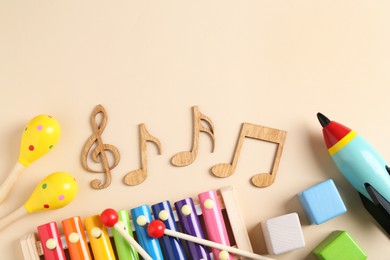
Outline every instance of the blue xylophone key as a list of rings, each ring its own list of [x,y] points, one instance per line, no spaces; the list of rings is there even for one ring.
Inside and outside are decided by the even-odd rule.
[[[162,244],[166,259],[184,260],[187,259],[185,253],[181,240],[177,238],[169,236],[163,236],[160,240],[161,244]],[[175,221],[172,209],[169,201],[164,201],[151,206],[155,219],[160,219],[165,224],[166,228],[171,230],[178,231]]]
[[[199,220],[192,198],[188,198],[175,202],[175,206],[181,228],[184,233],[201,238],[204,238],[204,234],[201,226]],[[207,260],[211,259],[210,254],[208,248],[202,245],[191,242],[186,242],[187,246],[191,256],[191,259],[198,260],[203,259]]]
[[[133,221],[135,227],[136,233],[140,246],[144,248],[146,252],[150,255],[153,260],[164,260],[162,252],[158,239],[150,237],[147,232],[147,226],[153,219],[151,215],[150,209],[148,205],[144,205],[131,209],[130,211]]]

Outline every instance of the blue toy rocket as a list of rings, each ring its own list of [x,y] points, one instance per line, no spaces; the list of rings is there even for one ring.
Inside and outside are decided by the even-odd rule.
[[[343,125],[330,120],[322,114],[318,112],[317,116],[319,121],[323,128],[323,135],[329,154],[340,171],[346,178],[354,188],[358,191],[363,204],[367,210],[387,232],[390,236],[390,169],[384,160],[374,148],[362,137],[356,132]]]

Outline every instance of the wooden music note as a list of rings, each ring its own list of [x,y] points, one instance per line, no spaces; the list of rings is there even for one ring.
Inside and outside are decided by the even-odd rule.
[[[101,189],[105,188],[109,186],[111,182],[111,170],[117,166],[120,159],[120,155],[118,149],[114,146],[110,144],[104,144],[101,138],[103,132],[107,123],[107,114],[105,110],[102,105],[97,105],[93,111],[91,117],[91,121],[93,132],[93,134],[87,141],[82,152],[81,159],[82,165],[87,171],[95,173],[105,173],[105,182],[102,184],[100,180],[96,179],[91,182],[91,186],[95,189]],[[95,162],[101,164],[103,169],[99,170],[94,170],[88,166],[88,155],[92,149],[90,157]],[[109,163],[106,152],[112,155],[113,161],[111,165]],[[96,118],[98,114],[102,114],[102,118],[100,124],[98,124]]]
[[[269,186],[274,182],[278,168],[281,156],[287,133],[286,131],[271,128],[252,124],[248,123],[243,123],[238,141],[233,158],[232,163],[223,163],[213,166],[211,170],[213,174],[217,177],[227,177],[231,176],[234,172],[236,168],[243,143],[246,137],[276,143],[278,146],[277,150],[273,164],[271,173],[261,173],[253,176],[251,180],[254,185],[258,187],[265,187]]]
[[[151,135],[149,133],[146,128],[144,124],[140,124],[139,126],[140,142],[141,164],[141,168],[130,172],[125,175],[124,179],[124,183],[132,186],[137,185],[141,183],[146,179],[147,175],[147,142],[150,141],[156,144],[156,145],[158,149],[158,153],[161,154],[161,145],[159,140]]]
[[[192,146],[191,151],[186,151],[180,152],[176,154],[172,157],[171,162],[174,166],[187,166],[191,164],[196,158],[198,153],[199,142],[199,138],[200,132],[204,132],[208,134],[212,139],[212,152],[214,152],[215,145],[214,126],[211,120],[206,116],[200,112],[198,107],[194,105],[193,110],[193,120],[194,124],[193,129],[193,142]],[[201,121],[205,121],[208,125],[208,127],[203,126]]]

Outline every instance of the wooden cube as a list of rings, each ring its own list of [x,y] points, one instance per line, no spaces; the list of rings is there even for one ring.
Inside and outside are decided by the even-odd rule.
[[[270,219],[261,222],[262,229],[264,236],[267,249],[270,254],[279,254],[283,253],[304,247],[305,243],[299,219],[297,212],[284,215],[280,216]]]
[[[312,224],[320,224],[329,220],[346,212],[347,210],[341,197],[332,179],[327,180],[309,188],[302,192],[297,194],[300,202],[306,213],[309,219]]]
[[[320,260],[348,259],[359,260],[363,260],[367,258],[367,256],[364,251],[363,251],[346,231],[334,231],[322,242],[312,251],[316,258]]]

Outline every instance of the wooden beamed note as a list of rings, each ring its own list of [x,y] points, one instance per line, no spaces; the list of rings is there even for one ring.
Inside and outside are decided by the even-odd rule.
[[[141,168],[127,173],[123,180],[125,184],[132,186],[134,186],[144,182],[147,176],[147,143],[148,141],[152,142],[157,146],[158,150],[158,154],[161,154],[161,146],[160,141],[149,133],[146,128],[144,124],[140,124],[139,126],[140,144],[141,164]]]
[[[83,149],[81,156],[81,162],[83,167],[88,171],[94,173],[105,173],[105,180],[103,184],[99,179],[95,179],[91,182],[91,186],[95,189],[102,189],[108,187],[111,183],[111,170],[117,166],[120,160],[120,154],[118,149],[114,146],[110,144],[104,144],[101,137],[107,123],[108,117],[106,111],[102,105],[97,105],[93,111],[91,117],[91,122],[93,134],[87,141]],[[89,152],[91,158],[94,162],[102,165],[102,169],[98,170],[92,169],[88,164],[88,158]],[[110,165],[109,159],[106,153],[111,154],[113,161]],[[100,113],[102,116],[100,123],[98,122],[97,117]]]
[[[250,123],[243,123],[242,126],[233,158],[231,163],[224,163],[218,164],[212,167],[211,171],[215,176],[223,178],[231,176],[234,172],[236,168],[241,150],[244,141],[246,137],[270,142],[277,144],[277,149],[273,164],[271,173],[261,173],[253,176],[251,180],[253,185],[260,187],[265,187],[269,186],[274,182],[278,168],[284,145],[287,133],[286,131],[252,124]]]
[[[212,139],[212,152],[214,152],[215,145],[214,126],[210,118],[209,118],[200,112],[198,107],[194,105],[193,110],[193,140],[192,147],[190,151],[183,151],[176,154],[172,157],[171,162],[174,166],[179,166],[179,167],[191,165],[196,158],[198,153],[200,132],[204,132],[208,134]],[[207,127],[202,124],[202,120],[207,123]]]

